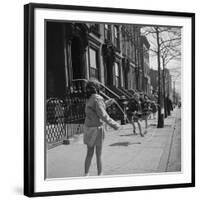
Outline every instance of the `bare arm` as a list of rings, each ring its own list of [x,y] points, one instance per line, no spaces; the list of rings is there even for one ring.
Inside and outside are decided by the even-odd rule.
[[[115,101],[114,99],[110,99],[105,101],[106,108],[112,105]]]
[[[103,101],[103,99],[96,99],[95,103],[95,107],[97,114],[100,118],[101,119],[109,125],[116,130],[120,128],[120,125],[109,116],[105,109],[105,105]]]

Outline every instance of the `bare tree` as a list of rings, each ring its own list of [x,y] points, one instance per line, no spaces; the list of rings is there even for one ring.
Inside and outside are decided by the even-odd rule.
[[[181,53],[181,33],[180,28],[176,27],[166,27],[156,26],[153,26],[149,27],[145,27],[143,28],[143,32],[142,34],[148,37],[149,36],[151,37],[150,42],[151,46],[150,51],[153,53],[151,54],[157,57],[158,75],[158,102],[159,106],[158,113],[158,123],[157,127],[160,128],[164,127],[164,109],[165,105],[164,101],[165,97],[165,69],[167,65],[171,60],[180,59]],[[161,85],[161,61],[162,59],[163,77],[163,92],[162,94]]]
[[[168,114],[167,111],[166,92],[165,85],[165,78],[166,80],[165,71],[166,67],[169,62],[176,59],[177,60],[179,60],[181,56],[181,48],[180,50],[181,44],[180,45],[181,38],[179,37],[173,37],[168,40],[163,41],[162,37],[161,39],[163,46],[161,52],[161,56],[163,72],[163,76],[162,78],[163,82],[163,86],[164,110],[165,116],[166,118]]]

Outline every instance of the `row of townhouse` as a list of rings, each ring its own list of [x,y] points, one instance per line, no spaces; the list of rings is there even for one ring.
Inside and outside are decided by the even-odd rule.
[[[162,69],[160,73],[161,75],[161,84],[160,82],[161,88],[161,92],[165,97],[169,97],[172,101],[173,97],[173,93],[172,82],[172,77],[170,73],[169,69],[164,68],[166,69],[164,69],[164,73],[163,75],[163,71]],[[158,94],[158,70],[152,69],[150,69],[149,74],[151,82],[150,84],[151,86],[151,93],[154,94]],[[164,82],[163,80],[164,78]]]
[[[116,88],[120,88],[128,90],[136,90],[150,93],[149,62],[149,48],[150,46],[145,36],[142,36],[140,32],[140,26],[135,25],[115,24],[80,23],[51,21],[46,21],[46,68],[47,74],[46,81],[47,87],[47,98],[56,97],[61,97],[66,94],[66,92],[71,86],[74,79],[88,79],[92,77],[96,78],[103,84],[116,92]]]

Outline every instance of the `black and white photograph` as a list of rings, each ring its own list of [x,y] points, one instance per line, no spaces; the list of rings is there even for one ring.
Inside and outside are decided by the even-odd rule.
[[[139,24],[124,24],[51,21],[46,20],[46,26],[46,114],[45,124],[46,148],[46,179],[57,178],[91,176],[124,175],[140,173],[181,172],[181,55],[182,28],[178,27],[154,25],[150,26]]]
[[[25,8],[25,16],[24,20],[25,30],[25,74],[25,95],[24,170],[25,196],[38,196],[121,191],[194,186],[194,61],[194,13],[159,12],[151,11],[110,8],[84,7],[44,4],[27,4]]]

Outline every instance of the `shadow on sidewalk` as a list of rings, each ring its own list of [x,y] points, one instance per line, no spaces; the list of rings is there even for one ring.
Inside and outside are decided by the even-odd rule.
[[[108,146],[126,146],[138,144],[141,144],[141,142],[131,142],[133,143],[129,142],[119,142],[111,144]]]
[[[149,124],[148,127],[157,127],[157,124]],[[164,127],[172,127],[173,125],[168,124],[164,124]]]
[[[130,134],[124,134],[119,136],[121,137],[128,136],[126,137],[131,136],[136,136],[136,135],[132,133]]]
[[[152,127],[150,126],[155,127],[158,125],[156,124],[152,124],[154,123],[150,124],[147,126]]]

